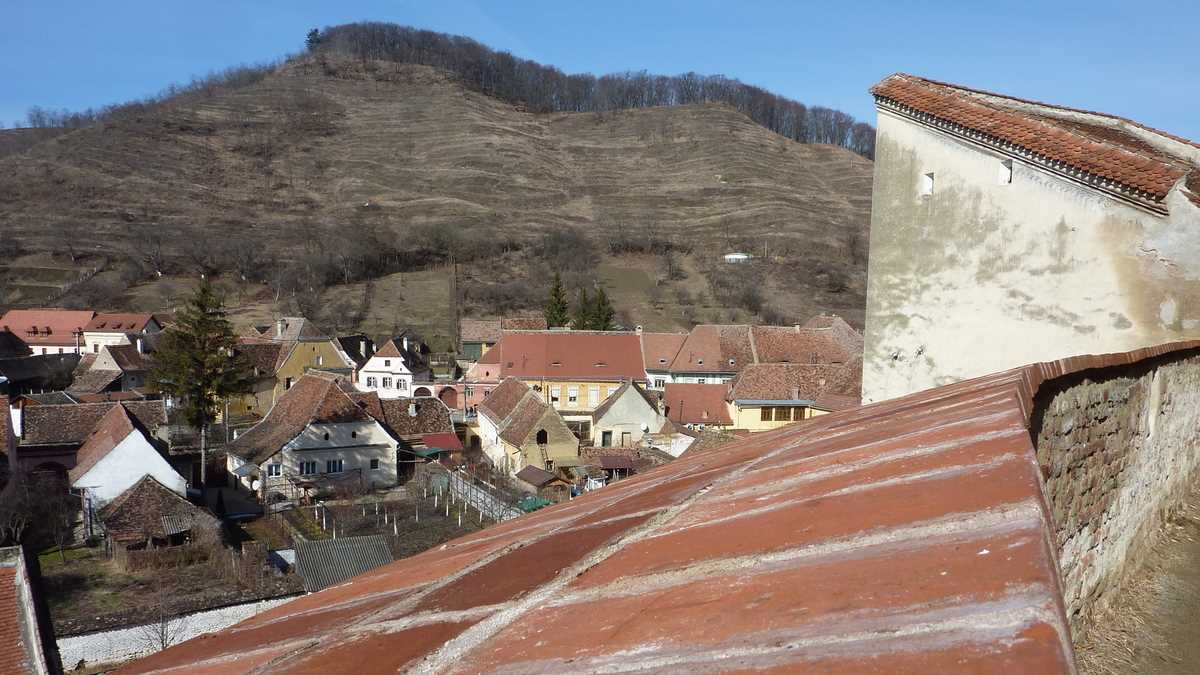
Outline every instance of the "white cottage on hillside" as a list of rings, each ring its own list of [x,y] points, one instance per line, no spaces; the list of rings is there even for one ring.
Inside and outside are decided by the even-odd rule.
[[[279,398],[265,419],[239,436],[228,446],[228,468],[242,485],[268,498],[275,493],[291,498],[306,492],[347,487],[391,486],[397,483],[397,440],[341,387],[342,380],[336,375],[319,371],[309,371]]]
[[[129,415],[122,404],[113,406],[102,418],[78,450],[76,464],[68,473],[71,487],[84,493],[86,500],[92,508],[97,508],[110,501],[147,475],[151,476],[165,487],[182,496],[186,494],[186,479],[176,472]]]
[[[388,399],[412,396],[413,381],[426,382],[433,378],[423,346],[418,340],[406,334],[400,337],[389,339],[378,351],[373,354],[359,370],[355,387],[361,391],[377,393],[381,398]]]

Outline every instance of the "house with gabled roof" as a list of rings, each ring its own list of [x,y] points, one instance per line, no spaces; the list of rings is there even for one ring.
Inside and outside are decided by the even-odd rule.
[[[831,412],[856,407],[861,390],[861,359],[851,364],[768,363],[748,365],[730,384],[726,398],[733,427],[750,431],[764,431]]]
[[[477,361],[493,346],[500,340],[502,328],[500,319],[460,319],[459,324],[459,356],[468,361]]]
[[[647,387],[660,392],[671,379],[671,368],[676,356],[688,337],[688,333],[670,333],[640,332],[643,359],[646,372]]]
[[[125,345],[134,344],[138,337],[155,334],[161,331],[162,327],[152,313],[97,313],[83,329],[84,348],[87,353],[99,353],[102,347],[108,345]]]
[[[343,389],[344,379],[336,374],[313,370],[306,373],[279,398],[263,420],[239,435],[227,447],[227,468],[241,486],[266,497],[277,494],[290,498],[344,485],[356,487],[389,486],[397,483],[397,440],[361,405]]]
[[[180,496],[186,495],[187,480],[175,471],[148,434],[128,412],[122,403],[111,407],[103,416],[76,453],[76,464],[67,472],[71,487],[83,494],[85,513],[89,514],[116,498],[144,476],[149,476]]]
[[[506,378],[479,406],[475,432],[481,440],[481,449],[497,469],[514,475],[523,468],[531,465],[548,471],[552,470],[557,460],[579,458],[579,440],[554,407],[548,404],[539,393],[518,378]]]
[[[1200,144],[1115,115],[1063,107],[897,72],[871,88],[878,114],[866,311],[864,402],[878,401],[1029,362],[1059,358],[1082,352],[1116,352],[1200,335],[1200,258]]]
[[[193,540],[204,532],[216,537],[221,523],[208,511],[192,503],[150,474],[146,474],[102,507],[96,514],[112,549],[150,548],[183,544]]]
[[[805,325],[780,326],[758,325],[716,325],[704,324],[695,326],[677,350],[666,375],[660,378],[666,382],[703,384],[729,382],[746,366],[761,363],[781,363],[842,364],[862,357],[862,336],[838,316],[815,316]]]
[[[632,447],[639,444],[646,435],[659,431],[668,420],[662,409],[662,402],[657,393],[652,394],[633,382],[624,383],[593,411],[591,444],[600,447]]]
[[[429,364],[429,348],[423,343],[408,334],[389,339],[377,350],[367,360],[358,370],[355,385],[360,391],[377,393],[381,398],[397,398],[413,396],[413,382],[428,382],[432,380],[432,371]]]
[[[162,400],[50,404],[40,404],[35,401],[22,401],[20,405],[11,409],[12,428],[17,437],[17,460],[22,468],[29,471],[53,471],[65,475],[78,464],[79,451],[108,413],[118,406],[134,421],[135,425],[154,445],[162,447],[167,445],[168,436],[166,407]]]
[[[726,397],[728,390],[728,384],[669,383],[664,389],[663,400],[663,412],[672,423],[689,429],[702,430],[709,428],[723,429],[732,427],[732,420],[729,413]]]
[[[84,350],[84,329],[91,321],[96,313],[90,310],[45,309],[12,309],[0,317],[0,331],[6,330],[23,341],[31,350],[33,355],[66,354],[78,354]]]

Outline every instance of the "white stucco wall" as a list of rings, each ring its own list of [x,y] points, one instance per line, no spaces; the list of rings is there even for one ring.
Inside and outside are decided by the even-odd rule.
[[[187,481],[177,473],[141,433],[135,430],[128,435],[90,469],[71,485],[75,489],[87,488],[97,506],[107,503],[123,492],[147,474],[181,496],[185,496]]]
[[[1119,351],[1200,334],[1200,211],[1175,192],[1168,200],[1169,217],[1156,214],[1039,168],[882,110],[878,128],[865,335],[864,402],[870,402],[1034,362],[1079,354]],[[1001,184],[998,173],[1004,158],[1013,162],[1012,183]],[[934,194],[922,197],[918,191],[925,173],[934,173]]]
[[[505,464],[505,451],[500,440],[496,424],[484,414],[477,415],[476,424],[476,434],[481,438],[481,449],[496,468],[503,468]]]
[[[69,671],[82,660],[91,665],[117,663],[151,654],[160,650],[151,637],[158,627],[144,625],[58,638],[57,644],[64,669]],[[175,635],[175,644],[201,635],[226,628],[262,612],[290,601],[299,596],[288,596],[280,598],[252,602],[193,613],[175,619],[167,626]]]
[[[326,475],[327,461],[341,459],[343,463],[343,473],[361,469],[362,476],[367,485],[391,486],[397,482],[396,454],[397,443],[378,422],[311,424],[301,434],[284,446],[280,452],[260,465],[260,477],[264,478],[268,491],[275,483],[288,483],[288,476],[300,476],[300,463],[304,461],[317,462],[317,476]],[[267,466],[271,464],[281,464],[281,477],[268,477]],[[370,469],[371,459],[379,460],[378,469]]]
[[[637,445],[646,433],[657,433],[666,422],[666,418],[653,408],[634,390],[628,388],[602,416],[594,421],[592,432],[592,444],[598,446],[602,444],[603,432],[612,431],[611,447],[621,447],[622,433],[629,433],[629,446]]]
[[[380,397],[392,399],[411,396],[411,392],[413,388],[413,374],[404,366],[403,359],[396,357],[386,357],[372,356],[358,372],[357,381],[354,386],[361,391],[377,392]],[[392,378],[391,386],[385,388],[382,381],[384,377]],[[369,386],[367,378],[374,378],[375,386]]]

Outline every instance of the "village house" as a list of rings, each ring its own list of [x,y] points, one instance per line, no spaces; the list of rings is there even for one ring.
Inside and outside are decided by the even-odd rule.
[[[360,391],[377,393],[382,398],[397,398],[414,396],[414,382],[431,382],[432,372],[429,365],[428,347],[406,334],[401,337],[389,339],[359,368],[355,384]]]
[[[68,472],[69,485],[82,496],[86,528],[94,527],[99,509],[115,499],[144,477],[150,477],[181,497],[186,496],[187,482],[164,457],[150,435],[142,429],[121,403],[111,407],[103,416],[76,453],[76,463]]]
[[[1200,256],[1200,145],[1119,117],[1046,104],[897,73],[872,87],[878,117],[867,295],[864,401],[877,401],[1021,364],[1086,352],[1107,353],[1200,335]]]
[[[203,538],[218,539],[221,522],[205,509],[191,503],[178,492],[164,484],[151,474],[146,474],[100,509],[96,515],[106,539],[106,546],[120,567],[127,564],[127,551],[182,545]]]
[[[478,407],[479,414],[473,431],[483,453],[497,470],[514,475],[523,468],[530,465],[549,471],[554,470],[555,462],[561,459],[576,459],[579,455],[579,440],[554,408],[545,401],[534,389],[516,377],[504,380]]]
[[[134,342],[129,344],[111,344],[99,345],[99,353],[86,353],[82,355],[71,382],[66,391],[74,396],[115,392],[131,392],[144,389],[147,385],[153,365],[152,351],[157,343],[157,335],[134,336]]]
[[[26,471],[50,471],[65,477],[77,465],[77,454],[108,413],[119,407],[133,420],[138,431],[160,447],[166,446],[168,437],[167,413],[163,400],[132,401],[108,403],[83,403],[43,404],[23,396],[19,402],[10,402],[11,430],[17,437],[16,458],[17,466]],[[190,474],[190,466],[169,455],[169,461],[175,470],[185,476]]]
[[[834,365],[822,364],[769,363],[748,365],[730,385],[727,397],[732,427],[753,432],[769,430],[797,421],[856,406],[860,391],[861,379],[860,360],[853,364]]]
[[[461,319],[459,323],[460,342],[459,347],[459,357],[469,362],[476,362],[493,346],[501,339],[501,319]]]
[[[640,385],[626,381],[592,412],[592,445],[602,447],[632,447],[640,443],[645,435],[660,430],[668,420],[660,408],[661,402],[656,394],[651,396]]]
[[[342,378],[335,374],[312,370],[306,373],[280,397],[263,420],[238,436],[227,447],[228,469],[242,487],[248,488],[265,500],[280,497],[289,499],[343,486],[357,488],[395,485],[397,481],[397,440],[341,387]]]
[[[397,474],[399,482],[405,482],[412,476],[416,465],[430,460],[441,459],[451,465],[464,448],[456,434],[450,411],[440,399],[428,397],[416,398],[382,398],[375,392],[348,391],[348,396],[380,423],[397,442]]]
[[[667,383],[672,382],[671,368],[672,364],[689,335],[688,333],[666,333],[640,332],[643,358],[646,375],[647,388],[661,393]]]
[[[693,430],[702,430],[710,428],[720,429],[731,428],[732,423],[726,399],[728,384],[668,383],[665,388],[663,397],[664,413],[669,420],[678,426]]]
[[[91,310],[41,309],[13,309],[4,314],[0,319],[0,330],[7,331],[22,340],[34,355],[63,354],[78,354],[84,351],[84,329],[96,314]]]
[[[486,353],[468,372],[468,382],[472,385],[514,377],[526,383],[563,417],[578,438],[591,438],[591,412],[627,381],[645,383],[646,379],[639,334],[629,332],[563,331],[505,331],[500,342]]]
[[[815,363],[838,364],[862,358],[863,337],[840,317],[819,315],[803,325],[783,326],[748,325],[714,325],[704,324],[695,326],[679,346],[664,375],[662,361],[672,342],[657,335],[650,340],[658,355],[654,377],[656,381],[701,384],[730,382],[745,366],[761,363]]]
[[[355,362],[342,348],[337,339],[327,336],[310,321],[302,317],[282,317],[269,327],[249,328],[239,339],[235,352],[245,354],[257,376],[253,393],[230,401],[229,414],[236,419],[260,419],[282,395],[308,371],[319,370],[353,378],[357,366]]]
[[[125,313],[121,314],[105,313],[97,313],[83,329],[84,348],[86,352],[95,354],[100,352],[101,347],[108,345],[112,346],[133,344],[138,337],[158,333],[163,329],[160,323],[152,314],[139,314]]]
[[[32,355],[33,351],[26,343],[13,333],[6,327],[0,325],[0,360],[25,357]]]

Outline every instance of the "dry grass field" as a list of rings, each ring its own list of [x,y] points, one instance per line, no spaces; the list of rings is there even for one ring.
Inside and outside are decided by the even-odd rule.
[[[727,319],[732,309],[699,303],[684,316],[673,290],[680,284],[696,295],[725,252],[745,249],[759,256],[770,305],[785,315],[802,318],[819,310],[837,311],[858,325],[862,319],[872,162],[839,147],[795,143],[762,128],[734,110],[716,104],[615,112],[536,115],[462,87],[450,75],[425,67],[382,62],[328,61],[306,58],[285,64],[256,84],[181,101],[47,138],[0,159],[0,226],[30,252],[63,251],[65,237],[81,249],[113,261],[147,257],[146,227],[168,234],[163,245],[175,273],[186,272],[190,250],[236,240],[241,246],[276,255],[272,265],[293,265],[303,251],[331,251],[369,229],[381,229],[399,251],[423,228],[455,233],[474,247],[470,256],[460,256],[463,283],[469,289],[503,282],[531,287],[516,304],[531,307],[547,286],[547,265],[537,257],[535,244],[544,233],[570,227],[595,244],[599,264],[574,271],[606,284],[633,319],[650,327],[680,326],[711,313]],[[433,281],[409,273],[375,280],[362,329],[389,330],[392,324],[449,325],[432,299]],[[670,241],[688,274],[652,299],[663,262],[608,254],[608,243],[620,236]],[[161,278],[145,291],[123,282],[124,298],[140,308],[175,295],[160,290]],[[328,291],[338,303],[361,304],[366,285],[361,280]],[[467,313],[488,312],[487,303],[466,302]],[[29,304],[9,293],[6,304]]]

